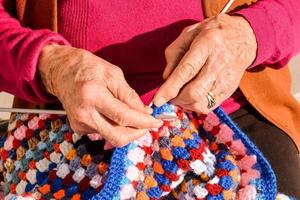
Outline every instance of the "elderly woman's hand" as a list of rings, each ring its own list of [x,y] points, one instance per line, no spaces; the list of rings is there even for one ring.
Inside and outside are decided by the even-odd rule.
[[[163,76],[166,81],[157,92],[154,98],[154,102],[158,107],[167,101],[172,100],[173,103],[191,111],[207,113],[223,102],[226,98],[230,97],[237,88],[242,77],[247,67],[251,65],[255,58],[257,46],[255,36],[252,29],[248,23],[243,17],[237,16],[231,16],[224,14],[220,14],[219,16],[212,18],[185,28],[181,34],[165,51],[167,63]],[[216,105],[208,109],[208,101],[207,96],[210,91],[216,101]]]
[[[111,64],[87,51],[66,46],[54,45],[49,45],[44,47],[39,61],[39,69],[43,83],[48,91],[52,94],[58,97],[67,113],[72,128],[75,132],[83,134],[94,133],[98,133],[114,146],[122,146],[143,135],[147,129],[156,128],[162,125],[162,121],[154,118],[150,115],[152,109],[145,107],[137,94],[127,83],[120,68]]]

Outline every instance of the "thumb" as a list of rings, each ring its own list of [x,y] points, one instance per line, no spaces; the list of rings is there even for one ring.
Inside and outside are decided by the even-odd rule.
[[[167,64],[163,73],[163,79],[167,79],[174,69],[178,64],[187,51],[188,51],[191,44],[196,35],[200,32],[199,23],[186,27],[175,41],[168,46],[165,51],[165,56]]]

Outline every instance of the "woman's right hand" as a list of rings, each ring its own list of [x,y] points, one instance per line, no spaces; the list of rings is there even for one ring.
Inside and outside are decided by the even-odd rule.
[[[95,133],[99,134],[114,146],[123,146],[132,141],[144,135],[148,129],[161,127],[162,121],[154,118],[149,114],[153,111],[144,105],[138,95],[128,84],[125,79],[121,69],[100,58],[85,50],[61,45],[51,44],[44,47],[40,56],[38,67],[42,80],[48,92],[58,97],[67,113],[72,129],[77,133],[84,134]]]

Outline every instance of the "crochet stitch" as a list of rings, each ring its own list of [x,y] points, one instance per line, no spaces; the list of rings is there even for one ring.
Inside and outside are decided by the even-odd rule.
[[[16,199],[20,194],[24,197],[29,195],[35,199],[91,199],[95,200],[104,199],[125,199],[152,200],[164,198],[179,199],[260,199],[267,200],[276,198],[276,178],[269,164],[257,148],[220,108],[207,115],[186,113],[181,109],[168,103],[159,108],[152,106],[154,110],[153,115],[158,118],[164,116],[164,125],[159,129],[149,131],[146,135],[122,148],[117,148],[113,150],[104,150],[104,141],[92,141],[86,136],[81,137],[70,129],[66,117],[54,115],[14,114],[11,118],[7,134],[2,136],[0,140],[0,154],[4,172],[4,182],[5,200]],[[289,197],[279,194],[276,199],[284,199]]]

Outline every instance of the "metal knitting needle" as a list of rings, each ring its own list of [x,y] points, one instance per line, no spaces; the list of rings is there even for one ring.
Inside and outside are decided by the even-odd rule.
[[[9,112],[9,113],[13,112],[20,113],[26,113],[43,114],[51,114],[66,115],[66,111],[62,110],[55,110],[39,109],[32,109],[16,108],[8,108],[0,107],[0,112]]]
[[[236,0],[229,0],[221,12],[222,13],[226,13],[234,2]]]

